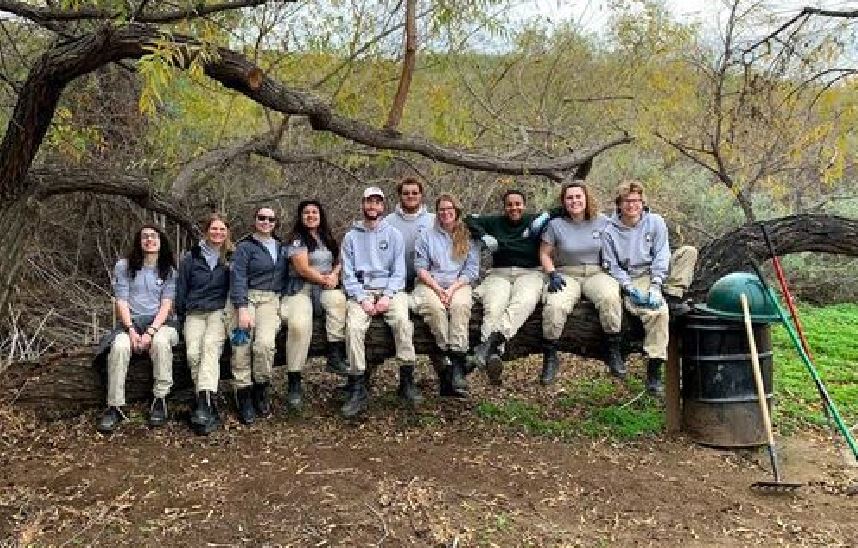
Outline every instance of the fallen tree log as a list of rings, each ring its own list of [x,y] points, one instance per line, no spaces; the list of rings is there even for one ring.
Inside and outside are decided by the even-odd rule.
[[[40,415],[49,418],[72,416],[88,409],[103,406],[105,401],[105,386],[103,368],[93,366],[94,347],[86,347],[70,351],[48,355],[37,361],[13,363],[7,370],[0,386],[5,399],[38,411]],[[588,357],[602,358],[603,346],[603,335],[594,305],[582,300],[568,318],[559,346],[560,350]],[[504,360],[542,353],[541,312],[538,308],[507,346]],[[382,319],[374,319],[367,334],[366,340],[368,367],[373,367],[394,356],[394,347],[391,332]],[[146,356],[134,356],[126,382],[126,398],[128,402],[146,401],[150,399],[152,383],[151,366]],[[170,398],[173,402],[190,402],[193,396],[192,382],[181,345],[174,353],[174,386]],[[414,323],[414,341],[417,354],[428,354],[434,346],[434,338],[421,318],[412,315]],[[326,347],[323,321],[319,319],[314,325],[314,333],[310,351],[310,356],[324,356]],[[630,344],[641,340],[643,332],[640,321],[627,314],[624,320],[626,339]],[[478,302],[474,308],[470,326],[470,341],[472,346],[478,343],[482,310]],[[275,367],[285,364],[285,346],[288,335],[285,329],[278,336]],[[229,377],[229,352],[225,351],[222,360],[222,376]],[[229,389],[226,383],[221,389]]]

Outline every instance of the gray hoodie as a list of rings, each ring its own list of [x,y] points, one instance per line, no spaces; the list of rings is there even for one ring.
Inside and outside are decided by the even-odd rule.
[[[399,231],[390,225],[386,219],[382,219],[373,230],[367,229],[362,221],[356,221],[343,238],[341,249],[343,288],[349,298],[360,301],[367,297],[367,290],[381,290],[384,295],[391,296],[404,289],[406,270],[403,238]]]
[[[625,290],[629,288],[632,278],[650,274],[652,284],[660,286],[668,275],[670,256],[667,227],[663,218],[657,214],[643,211],[641,219],[633,228],[623,224],[618,213],[614,213],[602,235],[602,255],[603,265]]]
[[[407,273],[406,283],[409,288],[413,286],[416,273],[414,266],[415,245],[419,234],[433,228],[435,221],[435,214],[428,212],[425,204],[420,206],[419,210],[415,213],[411,214],[407,213],[402,210],[401,205],[397,204],[394,212],[385,217],[386,221],[400,232],[403,238]]]
[[[453,243],[452,236],[437,225],[429,230],[420,234],[415,245],[415,254],[414,265],[416,270],[427,270],[434,280],[443,288],[448,288],[460,278],[470,284],[475,284],[479,276],[479,245],[472,241],[465,257],[457,260],[452,257]]]

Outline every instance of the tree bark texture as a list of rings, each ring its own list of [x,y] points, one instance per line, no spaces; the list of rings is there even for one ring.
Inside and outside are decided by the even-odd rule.
[[[37,410],[42,416],[53,418],[73,415],[105,404],[105,387],[103,367],[93,365],[94,346],[46,356],[37,362],[14,362],[1,377],[0,390],[7,400],[14,400],[16,404]],[[604,339],[595,309],[591,303],[582,300],[568,318],[559,346],[561,351],[602,359]],[[506,344],[505,360],[541,353],[543,346],[540,310],[538,308],[513,339]],[[391,331],[381,319],[374,319],[366,336],[368,369],[373,369],[385,360],[394,357],[394,345]],[[129,369],[126,385],[126,398],[129,402],[150,400],[152,384],[151,365],[146,357],[135,356]],[[193,389],[182,346],[178,346],[174,354],[174,386],[170,399],[175,402],[190,402],[193,397]],[[414,341],[417,354],[428,354],[434,347],[434,338],[421,318],[411,315],[414,322]],[[310,356],[324,356],[327,346],[322,319],[316,318],[310,352]],[[629,347],[634,347],[642,338],[641,322],[627,314],[624,320],[624,333]],[[475,304],[470,326],[470,341],[472,346],[479,343],[482,312],[480,305]],[[275,366],[285,365],[285,347],[288,334],[284,328],[278,336]],[[222,358],[222,381],[229,376],[229,351],[227,347]],[[228,383],[224,383],[221,390],[228,390]]]

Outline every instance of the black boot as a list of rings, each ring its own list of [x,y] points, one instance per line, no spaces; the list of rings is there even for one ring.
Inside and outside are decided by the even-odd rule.
[[[191,418],[191,425],[193,430],[198,434],[203,435],[207,435],[216,430],[220,423],[216,400],[218,395],[211,391],[202,391],[197,394],[197,403],[196,408]]]
[[[261,418],[265,418],[271,415],[271,406],[268,381],[261,383],[254,383],[252,387],[252,394],[253,404],[257,413]]]
[[[150,408],[150,414],[148,423],[150,427],[159,427],[166,424],[168,417],[167,408],[165,398],[159,397],[155,397]]]
[[[682,297],[665,294],[665,301],[668,307],[669,315],[671,319],[679,318],[689,314],[692,310],[691,301]]]
[[[646,389],[651,395],[659,397],[663,396],[664,392],[664,387],[661,380],[661,371],[664,360],[656,358],[649,358],[647,365]]]
[[[625,378],[627,371],[622,354],[622,335],[619,333],[606,335],[606,354],[605,361],[611,374],[621,380]]]
[[[327,371],[344,377],[348,375],[348,367],[345,341],[328,342],[328,348],[326,368]]]
[[[236,390],[236,405],[240,422],[246,425],[252,425],[255,421],[256,415],[256,411],[254,407],[253,396],[253,387],[244,387]]]
[[[439,395],[443,397],[452,396],[452,387],[450,382],[451,376],[451,369],[452,365],[449,359],[442,349],[436,346],[429,354],[429,358],[438,379],[439,389]]]
[[[111,434],[126,417],[120,408],[115,406],[109,406],[100,418],[97,424],[97,431],[106,434]]]
[[[543,385],[549,385],[555,382],[557,373],[559,368],[559,361],[557,353],[557,341],[553,340],[543,339],[543,366],[539,381]]]
[[[419,405],[423,400],[418,389],[414,382],[414,363],[400,365],[398,397],[411,405]]]
[[[363,375],[349,375],[349,384],[351,388],[348,393],[347,399],[341,408],[341,414],[346,418],[354,418],[361,414],[367,409],[368,399],[368,393],[365,387]]]
[[[465,377],[465,373],[467,360],[465,352],[456,352],[452,351],[448,354],[451,365],[450,383],[455,396],[460,397],[467,397],[469,385]]]
[[[302,377],[300,372],[290,372],[287,374],[288,386],[287,394],[286,398],[287,406],[290,410],[299,410],[302,406],[302,387],[301,383]]]
[[[492,332],[486,340],[475,347],[474,348],[470,357],[474,368],[486,368],[492,356],[497,355],[500,345],[506,341],[503,335],[497,332]]]

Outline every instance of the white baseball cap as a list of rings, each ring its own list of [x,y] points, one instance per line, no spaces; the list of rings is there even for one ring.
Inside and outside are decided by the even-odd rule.
[[[374,196],[380,196],[384,201],[385,197],[383,191],[379,188],[374,186],[372,187],[368,187],[364,190],[363,194],[363,198],[366,198]]]

